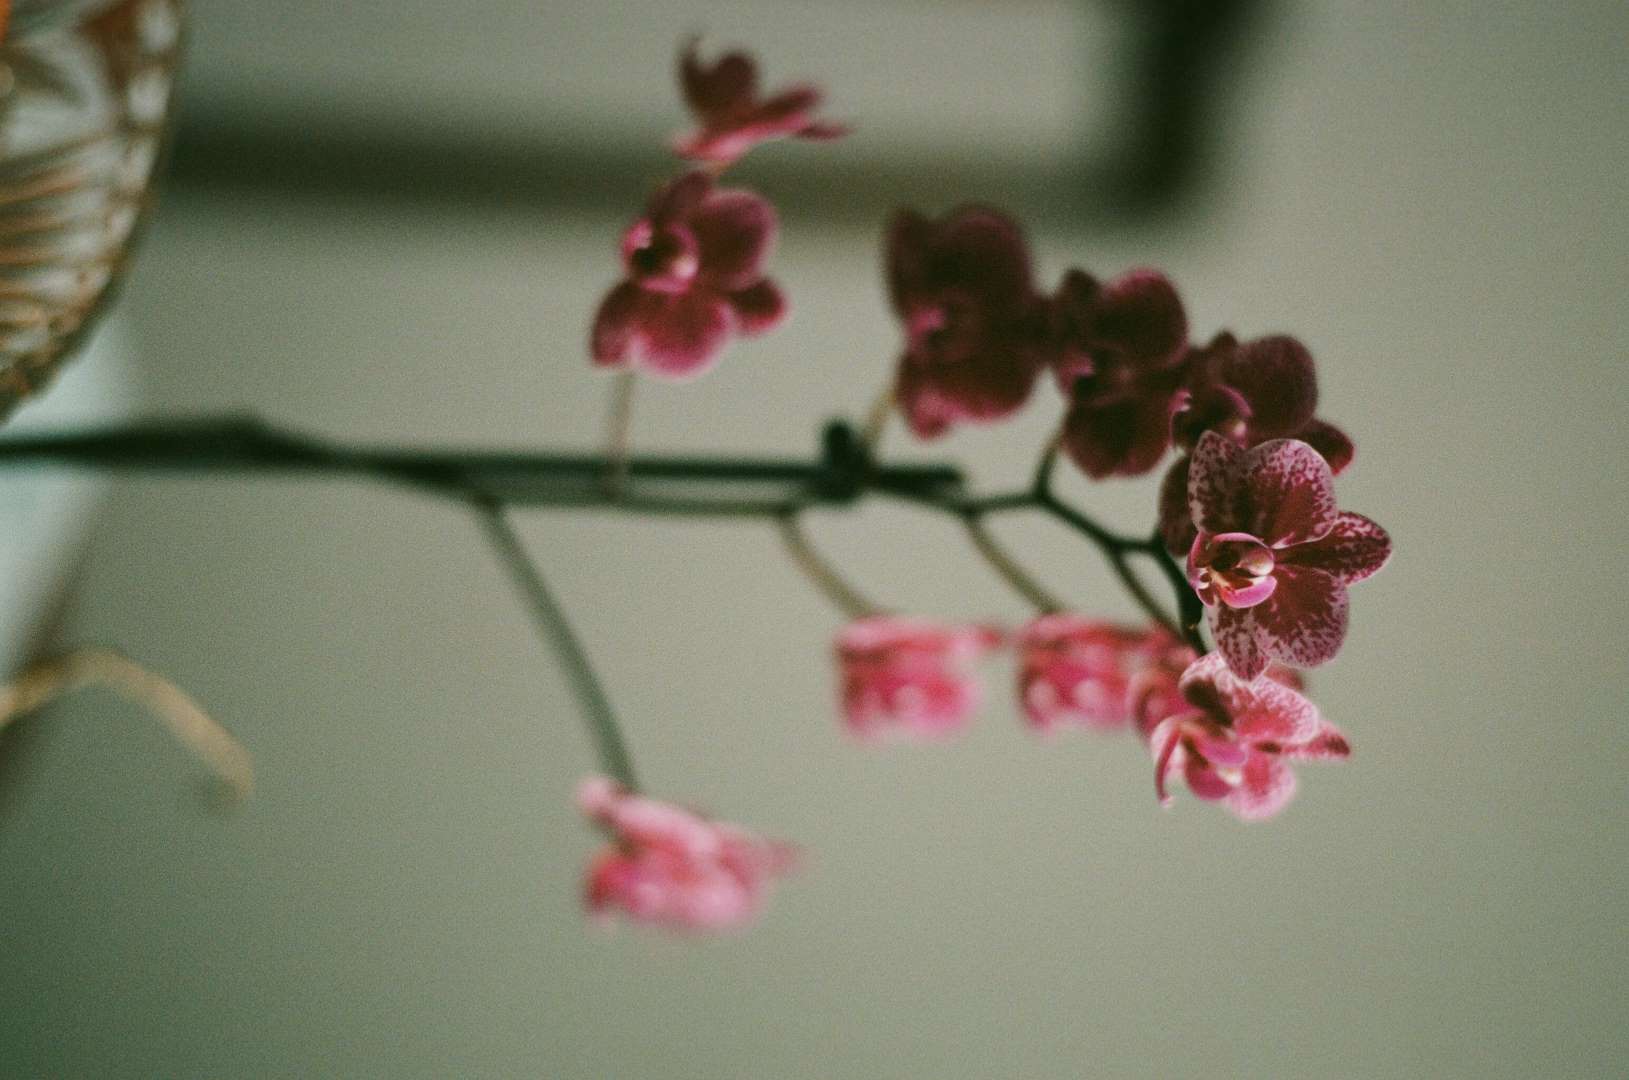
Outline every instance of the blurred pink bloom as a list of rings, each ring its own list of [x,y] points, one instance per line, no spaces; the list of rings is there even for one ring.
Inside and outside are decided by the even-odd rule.
[[[1137,697],[1155,692],[1154,685],[1162,671],[1175,667],[1168,677],[1170,688],[1194,654],[1161,627],[1136,628],[1066,613],[1042,615],[1025,626],[1015,638],[1019,657],[1018,694],[1027,720],[1036,731],[1049,732],[1068,725],[1111,731],[1130,724]]]
[[[709,66],[697,57],[697,39],[691,38],[682,49],[679,61],[679,76],[684,99],[699,124],[698,128],[675,139],[674,150],[683,157],[718,163],[731,163],[760,142],[785,136],[828,141],[847,134],[847,127],[811,120],[810,115],[819,105],[822,93],[813,86],[795,85],[767,98],[759,98],[757,64],[743,52],[728,52]]]
[[[972,662],[1003,643],[1001,632],[983,625],[942,625],[912,618],[874,615],[850,623],[837,635],[836,654],[841,676],[841,700],[846,727],[855,736],[868,740],[891,733],[935,738],[961,731],[980,701],[979,685],[971,669]]]
[[[762,271],[776,233],[777,219],[771,204],[749,191],[716,188],[710,176],[698,170],[674,180],[656,193],[643,216],[627,229],[620,247],[625,277],[602,301],[591,330],[591,355],[596,365],[618,367],[634,364],[658,376],[677,380],[698,375],[709,368],[731,334],[754,335],[774,327],[785,315],[786,305],[780,290]]]
[[[1189,505],[1198,532],[1188,555],[1187,576],[1206,608],[1216,645],[1236,676],[1254,679],[1273,658],[1297,667],[1317,666],[1333,657],[1344,639],[1348,615],[1347,586],[1377,573],[1389,558],[1392,544],[1384,530],[1364,516],[1336,509],[1330,466],[1309,444],[1289,439],[1270,440],[1247,450],[1216,432],[1205,432],[1194,451],[1189,479]]]
[[[1183,379],[1187,324],[1182,302],[1168,278],[1153,270],[1135,270],[1105,284],[1079,270],[1069,271],[1054,302],[1056,345],[1053,370],[1069,403],[1061,447],[1090,478],[1141,475],[1154,467],[1169,445],[1172,401]]]
[[[731,825],[708,820],[682,808],[629,792],[606,777],[585,779],[578,791],[578,806],[589,819],[611,833],[613,841],[591,860],[585,883],[585,904],[592,915],[608,918],[617,909],[631,919],[678,930],[717,931],[745,925],[759,913],[774,879],[791,870],[796,854],[791,846],[766,840]]]
[[[936,438],[958,422],[990,422],[1013,414],[1025,403],[1046,361],[1046,306],[1033,287],[1030,257],[1022,231],[1010,217],[985,206],[960,206],[936,221],[906,209],[896,214],[886,237],[886,273],[891,304],[905,331],[906,340],[896,379],[895,398],[911,431],[919,438]]]
[[[1163,806],[1169,804],[1168,779],[1179,772],[1195,797],[1220,802],[1243,820],[1258,820],[1273,816],[1287,804],[1296,790],[1296,778],[1288,763],[1295,760],[1338,760],[1349,756],[1349,745],[1340,731],[1323,719],[1318,709],[1298,691],[1268,675],[1249,682],[1236,677],[1220,654],[1212,653],[1196,660],[1178,681],[1184,707],[1161,720],[1150,732],[1149,746],[1156,763],[1156,792]]]
[[[1205,431],[1214,431],[1247,448],[1273,438],[1294,438],[1309,444],[1323,456],[1336,476],[1353,460],[1353,442],[1338,428],[1314,417],[1318,398],[1315,364],[1308,350],[1294,338],[1276,334],[1241,344],[1230,334],[1222,333],[1205,346],[1190,348],[1185,385],[1175,398],[1170,420],[1172,439],[1182,449],[1190,451]],[[1187,503],[1187,481],[1190,459],[1184,456],[1173,463],[1162,484],[1159,503],[1159,527],[1168,549],[1177,556],[1186,553],[1193,543],[1194,529]]]

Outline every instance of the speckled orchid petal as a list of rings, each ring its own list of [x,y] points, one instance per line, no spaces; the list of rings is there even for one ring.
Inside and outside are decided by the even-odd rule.
[[[1351,750],[1348,740],[1340,730],[1326,721],[1322,721],[1312,735],[1300,742],[1283,747],[1281,753],[1286,759],[1305,761],[1335,761],[1344,760],[1350,756]]]
[[[1248,502],[1248,517],[1236,526],[1276,548],[1305,543],[1326,535],[1334,526],[1337,514],[1331,471],[1327,463],[1311,446],[1295,440],[1279,439],[1266,442],[1247,450],[1238,466]],[[1229,531],[1213,530],[1201,523],[1200,528],[1206,531]]]
[[[1319,569],[1293,565],[1280,565],[1275,573],[1280,585],[1265,602],[1248,610],[1254,622],[1262,651],[1272,658],[1300,668],[1317,666],[1334,658],[1344,640],[1348,621],[1348,597],[1346,586],[1335,576]],[[1244,672],[1234,669],[1242,677]]]
[[[1240,530],[1245,512],[1243,501],[1244,489],[1239,475],[1245,452],[1232,441],[1213,432],[1207,432],[1199,440],[1190,458],[1188,473],[1188,500],[1192,524],[1200,530],[1218,534]]]
[[[1195,660],[1182,675],[1178,686],[1190,700],[1211,700],[1225,713],[1238,737],[1248,743],[1268,741],[1281,745],[1298,744],[1315,736],[1326,726],[1316,706],[1297,691],[1271,678],[1242,679],[1233,673],[1223,657],[1215,652]]]
[[[699,37],[691,36],[682,46],[679,59],[679,77],[682,94],[688,107],[700,116],[717,115],[725,113],[756,96],[758,75],[755,62],[746,54],[739,51],[728,52],[710,65],[703,63],[698,55]]]
[[[1391,555],[1391,541],[1385,530],[1365,516],[1351,512],[1341,512],[1337,517],[1333,528],[1320,539],[1287,550],[1282,557],[1284,562],[1325,571],[1347,585],[1366,579],[1383,568]]]
[[[1225,796],[1224,805],[1243,821],[1259,821],[1275,816],[1292,800],[1297,788],[1297,779],[1293,770],[1276,755],[1256,753],[1243,766],[1239,783]]]
[[[1234,674],[1243,679],[1253,679],[1266,669],[1268,658],[1259,640],[1254,615],[1258,608],[1237,609],[1223,605],[1207,609],[1209,625],[1218,650]]]

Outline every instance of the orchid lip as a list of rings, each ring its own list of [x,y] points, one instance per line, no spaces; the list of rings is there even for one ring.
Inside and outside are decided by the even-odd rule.
[[[1223,604],[1233,608],[1249,608],[1262,603],[1272,595],[1278,585],[1274,574],[1276,558],[1271,548],[1255,536],[1240,532],[1217,534],[1199,534],[1190,550],[1187,569],[1190,583],[1204,604],[1213,607]]]
[[[664,292],[681,292],[688,288],[700,270],[700,258],[696,240],[688,228],[671,226],[658,230],[648,221],[641,220],[630,227],[623,241],[623,258],[630,276],[644,288]]]

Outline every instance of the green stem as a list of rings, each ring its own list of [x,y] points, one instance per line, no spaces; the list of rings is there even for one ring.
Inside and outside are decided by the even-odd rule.
[[[587,718],[590,735],[605,773],[631,792],[639,789],[629,751],[607,696],[588,659],[583,646],[536,564],[530,559],[501,506],[479,496],[471,501],[486,537],[514,586],[522,595],[539,630],[555,651]]]

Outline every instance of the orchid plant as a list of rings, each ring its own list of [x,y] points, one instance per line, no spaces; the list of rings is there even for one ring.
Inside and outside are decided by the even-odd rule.
[[[1072,268],[1051,292],[1038,285],[1023,228],[999,208],[970,203],[936,216],[902,208],[882,232],[887,299],[903,331],[897,364],[861,428],[833,421],[818,463],[642,458],[629,453],[636,380],[689,382],[711,371],[733,339],[767,335],[789,315],[789,298],[765,271],[779,224],[771,201],[723,180],[739,157],[774,139],[836,140],[846,128],[818,117],[822,92],[806,84],[765,95],[752,57],[735,51],[706,63],[691,40],[679,54],[679,84],[696,126],[671,144],[686,166],[654,193],[619,241],[620,272],[590,320],[588,360],[614,378],[606,454],[600,457],[394,451],[336,446],[243,420],[0,441],[0,463],[45,459],[113,468],[321,470],[387,480],[457,499],[469,507],[572,680],[604,773],[583,780],[577,803],[608,840],[586,871],[587,910],[689,932],[742,927],[760,912],[776,880],[796,866],[796,850],[644,792],[613,707],[570,623],[508,519],[515,506],[602,506],[635,513],[722,515],[774,522],[794,563],[846,618],[833,644],[842,727],[857,740],[946,739],[964,730],[981,701],[978,669],[994,652],[1014,651],[1018,708],[1030,731],[1128,732],[1146,744],[1161,805],[1179,777],[1192,795],[1250,821],[1278,814],[1296,791],[1292,762],[1345,760],[1350,744],[1307,697],[1299,670],[1331,661],[1347,635],[1348,587],[1379,571],[1392,551],[1387,533],[1367,517],[1337,508],[1333,478],[1353,464],[1352,440],[1319,416],[1315,365],[1308,348],[1289,336],[1192,341],[1182,297],[1164,273],[1138,268],[1105,280]],[[810,507],[849,504],[870,493],[953,515],[990,568],[1036,611],[1028,625],[958,624],[881,609],[813,547],[800,521]],[[955,467],[885,464],[876,451],[892,416],[917,440],[934,441],[959,425],[999,423],[1021,410],[1044,381],[1058,389],[1064,415],[1025,488],[984,494],[968,491]],[[987,519],[1019,511],[1046,513],[1096,548],[1146,619],[1124,626],[1067,608],[994,538]],[[251,782],[246,754],[188,698],[125,659],[100,655],[28,672],[0,702],[0,724],[67,686],[101,681],[145,701],[242,792]],[[1173,453],[1141,535],[1107,528],[1053,489],[1060,466],[1097,481],[1150,475]],[[673,497],[659,487],[695,479],[782,484],[781,497]],[[1138,562],[1160,573],[1175,603],[1163,604],[1138,575]]]
[[[1065,415],[1026,492],[937,502],[963,518],[974,546],[1038,613],[1027,626],[955,625],[881,611],[811,548],[792,501],[777,514],[794,560],[849,619],[835,645],[843,725],[856,738],[943,738],[961,732],[980,702],[976,663],[1003,646],[1016,650],[1021,711],[1032,730],[1129,730],[1149,746],[1158,801],[1169,805],[1171,779],[1247,821],[1272,817],[1296,791],[1292,760],[1344,760],[1350,744],[1305,695],[1296,670],[1334,658],[1347,632],[1347,587],[1379,571],[1391,553],[1388,535],[1369,518],[1337,510],[1332,478],[1353,462],[1353,442],[1317,416],[1316,366],[1306,346],[1288,336],[1192,343],[1181,295],[1164,273],[1138,268],[1106,281],[1072,268],[1050,294],[1036,284],[1025,234],[1012,217],[989,205],[967,204],[936,218],[903,208],[883,234],[887,295],[905,339],[890,385],[874,409],[857,451],[867,463],[890,413],[921,441],[937,439],[959,424],[991,424],[1013,416],[1048,377],[1062,395]],[[688,380],[711,370],[731,337],[764,335],[787,317],[788,299],[763,271],[778,226],[769,200],[719,182],[739,156],[776,137],[836,138],[844,129],[813,117],[822,95],[807,85],[760,98],[756,63],[741,51],[702,64],[692,40],[679,57],[680,84],[698,127],[672,144],[696,165],[663,186],[621,239],[622,277],[601,303],[589,336],[593,363],[620,371],[609,447],[613,460],[626,455],[633,378]],[[642,795],[613,757],[604,776],[586,781],[584,811],[613,835],[587,878],[589,909],[682,928],[713,930],[754,916],[769,881],[792,865],[783,848]],[[1066,610],[988,533],[985,516],[1021,508],[1040,508],[1069,523],[1101,549],[1150,622],[1128,627]],[[1152,535],[1145,539],[1116,534],[1053,494],[1051,479],[1059,454],[1093,481],[1154,471],[1173,448],[1179,452],[1160,485]],[[1133,553],[1155,560],[1177,594],[1174,616],[1153,598],[1127,563]]]

